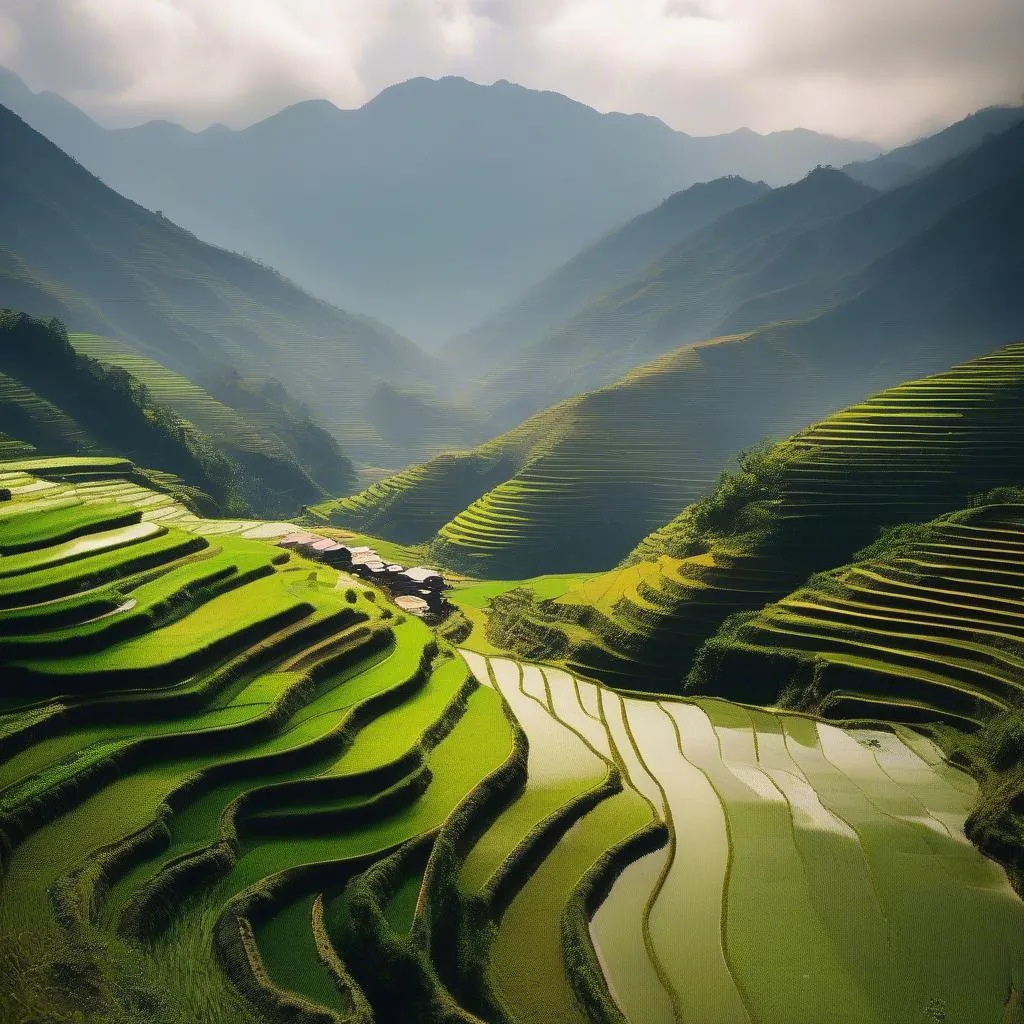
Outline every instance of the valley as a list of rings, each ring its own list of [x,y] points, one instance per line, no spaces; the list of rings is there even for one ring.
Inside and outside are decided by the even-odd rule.
[[[61,96],[0,70],[0,1024],[1024,1024],[1024,254],[1024,107],[1008,104],[931,112],[931,134],[886,143],[795,127],[690,134],[650,114],[608,112],[551,90],[448,73],[308,99],[321,71],[308,37],[261,21],[269,51],[304,37],[302,88],[277,90],[273,61],[197,77],[197,111],[231,85],[259,115],[194,130],[199,115],[112,126],[93,118],[90,89]],[[448,62],[481,23],[512,52],[541,16],[500,4],[445,10],[435,44]],[[721,32],[733,17],[673,3],[662,35]],[[334,83],[367,73],[330,52]],[[23,39],[0,13],[0,58]],[[831,109],[835,86],[812,76],[814,88]],[[149,77],[119,102],[143,103]]]

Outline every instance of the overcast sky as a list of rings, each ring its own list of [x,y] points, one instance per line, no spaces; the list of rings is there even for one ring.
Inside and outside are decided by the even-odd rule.
[[[939,126],[987,104],[1020,100],[1024,84],[1024,0],[0,0],[0,64],[19,72],[32,88],[59,91],[106,125],[127,125],[162,116],[198,129],[217,121],[240,127],[301,99],[325,96],[341,107],[359,106],[389,84],[417,76],[461,75],[486,84],[503,77],[530,87],[556,90],[601,109],[651,113],[685,132],[708,135],[745,125],[763,131],[800,126],[892,144]]]

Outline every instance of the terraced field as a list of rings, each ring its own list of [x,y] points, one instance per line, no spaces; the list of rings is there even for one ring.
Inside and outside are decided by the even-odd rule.
[[[482,579],[510,578],[611,568],[648,532],[709,491],[736,451],[770,431],[794,430],[835,405],[824,389],[803,388],[801,395],[766,393],[763,379],[747,394],[722,369],[723,353],[739,341],[735,337],[680,349],[633,371],[612,385],[556,404],[511,431],[470,451],[449,453],[380,481],[355,496],[314,507],[314,512],[341,526],[409,543],[430,543],[431,560]],[[788,380],[797,372],[794,354],[774,351],[755,357],[771,380]],[[740,407],[745,415],[721,417],[721,409]]]
[[[88,449],[90,442],[87,432],[70,416],[14,378],[0,371],[0,430],[15,436],[25,436],[26,426],[31,424],[33,433],[52,450],[65,450],[74,451]]]
[[[251,1005],[272,1017],[290,1011],[330,1020],[361,997],[332,947],[333,909],[348,880],[412,841],[429,840],[460,801],[512,752],[513,729],[496,694],[478,686],[454,651],[439,648],[430,631],[354,580],[265,543],[290,525],[202,520],[163,494],[123,479],[132,467],[120,460],[69,458],[6,463],[0,481],[11,497],[0,506],[0,821],[3,861],[0,919],[5,989],[30,1003],[39,994],[22,987],[46,968],[47,956],[68,956],[71,933],[98,957],[84,968],[104,980],[103,998],[118,998],[126,979],[84,939],[148,952],[150,994],[176,1020],[250,1020]],[[196,981],[196,967],[215,953],[222,968]]]
[[[679,691],[694,653],[730,614],[758,608],[791,592],[814,572],[845,563],[885,525],[926,520],[964,506],[972,495],[1024,480],[1024,345],[1017,344],[936,375],[895,387],[830,417],[774,447],[756,451],[735,474],[723,478],[717,491],[644,540],[618,569],[593,578],[553,599],[532,601],[513,591],[494,600],[488,639],[523,656],[558,660],[585,673],[635,687]],[[754,683],[745,699],[762,699]]]
[[[1002,502],[952,514],[876,543],[874,556],[813,578],[808,585],[717,635],[704,649],[691,675],[692,686],[729,694],[737,677],[757,676],[766,693],[787,691],[804,705],[813,704],[827,718],[882,717],[918,721],[946,721],[969,728],[1020,704],[1024,691],[1024,505]]]
[[[73,333],[68,338],[75,350],[101,362],[124,369],[147,388],[154,400],[174,411],[197,428],[234,463],[238,486],[251,508],[291,513],[303,505],[322,499],[326,493],[347,493],[355,482],[351,464],[332,437],[308,421],[308,414],[292,415],[280,404],[234,380],[236,402],[243,403],[240,409],[217,398],[205,388],[151,358],[133,352],[120,343],[98,335]]]
[[[131,352],[114,341],[97,335],[74,333],[68,337],[76,350],[103,362],[122,367],[147,386],[157,401],[169,406],[204,432],[237,449],[275,458],[287,457],[288,451],[273,434],[257,428],[237,411],[217,400],[207,391],[180,374],[147,357]]]
[[[802,715],[705,699],[638,698],[616,692],[559,668],[456,652],[363,583],[268,544],[291,524],[198,518],[165,493],[135,482],[125,460],[78,457],[20,460],[0,471],[0,688],[0,986],[6,994],[0,1020],[68,1019],[87,1011],[106,1023],[144,1014],[155,1021],[447,1022],[695,1022],[750,1024],[1020,1022],[1024,963],[1024,908],[1002,869],[967,842],[963,829],[980,791],[927,736],[905,725],[844,728]],[[979,509],[925,530],[927,545],[942,533],[951,560],[963,536],[1009,553],[1017,509]]]
[[[502,909],[489,958],[497,999],[514,1021],[587,1021],[580,997],[594,1010],[604,995],[631,1021],[806,1022],[998,1021],[1019,1019],[1015,995],[1024,979],[1024,908],[1000,867],[977,852],[964,838],[963,825],[978,792],[970,778],[947,765],[931,741],[905,727],[844,729],[800,715],[756,709],[707,698],[693,701],[626,698],[557,669],[465,654],[477,676],[501,690],[530,740],[527,787],[494,821],[465,859],[458,884]],[[593,884],[602,892],[587,929],[594,952],[568,968],[559,941],[575,951],[573,929],[586,920],[574,901]],[[530,874],[510,894],[501,863]],[[612,868],[606,857],[616,846],[629,850]]]

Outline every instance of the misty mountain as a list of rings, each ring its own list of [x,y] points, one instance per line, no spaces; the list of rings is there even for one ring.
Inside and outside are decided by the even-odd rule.
[[[840,164],[877,155],[877,146],[796,130],[763,136],[748,130],[704,138],[690,137],[647,115],[603,114],[559,94],[530,90],[504,81],[484,87],[459,78],[416,79],[388,88],[360,109],[342,110],[325,101],[305,101],[238,132],[218,125],[196,134],[164,121],[124,130],[104,130],[53,94],[34,95],[10,73],[0,79],[0,99],[114,188],[215,243],[265,259],[309,290],[342,306],[377,316],[423,343],[442,342],[479,322],[611,229],[693,183],[732,173],[778,185],[798,178],[818,163]]]
[[[901,187],[880,194],[835,170],[819,169],[799,183],[776,190],[718,219],[656,262],[644,272],[584,308],[560,328],[507,355],[485,382],[484,390],[499,407],[494,426],[511,425],[542,406],[584,388],[604,384],[630,367],[683,343],[721,335],[747,332],[765,324],[812,318],[860,295],[870,266],[932,228],[959,205],[1020,175],[1024,167],[1024,126],[1018,125]],[[925,294],[923,315],[938,299]]]
[[[548,334],[520,339],[516,347],[507,348],[481,385],[497,409],[495,425],[511,425],[538,408],[573,393],[607,383],[624,372],[682,344],[723,334],[715,326],[746,299],[748,279],[803,231],[862,206],[878,193],[834,169],[818,168],[798,183],[772,190],[722,216],[671,249],[637,275],[607,291]]]
[[[770,190],[764,182],[752,183],[736,175],[692,186],[669,197],[657,207],[639,215],[584,250],[491,319],[446,346],[445,354],[452,358],[467,359],[474,368],[482,368],[500,361],[510,350],[561,325],[588,302],[596,299],[606,290],[641,272],[660,255],[731,209],[744,205]]]
[[[228,371],[278,381],[358,457],[403,465],[420,450],[414,437],[410,451],[397,451],[380,437],[366,417],[367,400],[380,382],[422,386],[440,378],[439,366],[407,340],[374,321],[349,314],[313,298],[269,268],[204,243],[172,222],[118,195],[5,108],[0,108],[0,133],[4,141],[0,171],[0,304],[41,315],[59,317],[72,329],[112,337],[215,392]]]
[[[764,326],[748,333],[683,346],[625,375],[612,385],[559,402],[487,444],[466,452],[450,453],[394,475],[349,498],[319,506],[316,511],[338,524],[367,530],[401,541],[429,541],[431,556],[440,563],[482,577],[508,578],[609,567],[625,555],[644,527],[706,493],[733,456],[768,436],[784,436],[878,389],[931,373],[1024,336],[1024,248],[1024,177],[1018,171],[954,205],[935,222],[852,277],[849,297],[813,318]],[[1007,157],[1024,136],[1023,125],[990,152],[990,159]]]
[[[844,171],[854,178],[879,189],[885,189],[904,184],[928,170],[979,145],[991,136],[1000,134],[1024,119],[1024,106],[993,106],[978,111],[938,132],[897,148],[868,161],[857,161],[843,167]]]

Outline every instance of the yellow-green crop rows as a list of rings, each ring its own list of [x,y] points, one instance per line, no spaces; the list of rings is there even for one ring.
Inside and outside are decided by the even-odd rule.
[[[582,571],[614,565],[649,530],[670,518],[686,503],[708,492],[718,471],[734,453],[736,432],[731,423],[696,439],[692,423],[729,398],[704,371],[701,353],[688,347],[635,371],[611,386],[566,400],[531,417],[517,428],[469,451],[449,453],[380,481],[353,497],[318,506],[316,510],[339,525],[407,542],[430,543],[431,559],[478,578],[511,578]]]
[[[710,642],[694,672],[694,684],[728,693],[737,687],[729,679],[757,676],[764,690],[801,687],[803,702],[834,718],[882,717],[921,721],[945,720],[970,727],[1020,704],[1024,694],[1024,505],[994,504],[951,515],[926,525],[878,556],[814,578],[809,584]]]
[[[770,450],[755,471],[727,479],[716,494],[648,537],[621,567],[531,607],[512,604],[492,618],[491,640],[526,656],[553,658],[593,676],[659,689],[679,690],[695,650],[733,613],[758,608],[789,593],[813,573],[844,563],[886,525],[925,520],[965,506],[971,496],[1024,479],[1024,345],[1016,344],[931,377],[894,387],[820,422]],[[751,478],[750,494],[742,493]]]
[[[0,477],[11,496],[0,508],[0,827],[2,838],[0,938],[12,998],[35,998],[16,987],[40,975],[40,948],[57,957],[89,935],[108,949],[143,949],[155,995],[177,1020],[249,1020],[252,1013],[281,1014],[293,1002],[309,1015],[342,1013],[359,991],[332,947],[333,909],[350,879],[409,844],[431,839],[460,802],[513,752],[513,727],[494,691],[477,685],[461,657],[437,644],[429,630],[350,577],[291,555],[266,542],[289,525],[199,520],[162,494],[122,478],[130,463],[78,458],[8,463]],[[116,957],[98,969],[113,993],[121,991]]]
[[[272,433],[259,429],[238,411],[225,405],[192,381],[154,360],[127,350],[110,339],[91,334],[70,334],[69,339],[76,350],[103,362],[123,368],[148,388],[156,401],[168,406],[218,442],[232,448],[276,458],[286,459],[291,457],[288,451]]]
[[[0,428],[16,436],[29,424],[33,425],[33,435],[44,438],[52,449],[83,450],[89,447],[87,433],[73,418],[17,380],[0,372]],[[0,450],[0,457],[10,457]],[[21,453],[11,452],[14,457]]]

